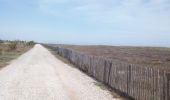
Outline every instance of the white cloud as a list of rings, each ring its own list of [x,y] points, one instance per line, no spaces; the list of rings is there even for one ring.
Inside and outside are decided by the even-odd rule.
[[[132,32],[141,32],[151,33],[149,32],[156,33],[170,33],[170,1],[168,0],[37,0],[39,8],[43,13],[52,15],[53,16],[68,17],[72,17],[79,20],[79,19],[92,24],[97,24],[98,26],[103,25],[110,27],[110,29],[114,29]]]
[[[99,6],[93,5],[88,6],[90,5],[83,6],[76,8],[74,13],[80,13],[83,15],[87,16],[87,19],[85,20],[88,20],[100,23],[101,21],[101,24],[106,24],[113,25],[114,28],[117,24],[117,26],[122,27],[122,29],[127,30],[133,32],[143,32],[150,33],[148,32],[163,33],[170,33],[170,7],[166,0],[158,0],[154,2],[154,1],[143,2],[143,0],[124,0],[118,5],[111,7],[107,7],[107,3],[101,4],[97,2],[96,4],[100,5]]]

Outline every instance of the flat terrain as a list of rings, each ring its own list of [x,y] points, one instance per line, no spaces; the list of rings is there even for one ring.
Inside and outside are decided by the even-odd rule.
[[[47,49],[40,45],[35,45],[35,47],[15,60],[9,65],[0,70],[0,99],[3,100],[116,100],[110,93],[110,92],[105,89],[103,89],[97,85],[95,85],[99,82],[97,82],[88,76],[84,74],[77,69],[71,66],[66,64],[60,60],[55,58]]]
[[[76,51],[90,55],[103,57],[108,58],[115,60],[117,60],[134,64],[146,65],[157,66],[169,67],[170,65],[170,48],[154,47],[135,47],[111,46],[89,46],[71,45],[51,45],[54,46],[60,46],[66,48],[72,49]]]

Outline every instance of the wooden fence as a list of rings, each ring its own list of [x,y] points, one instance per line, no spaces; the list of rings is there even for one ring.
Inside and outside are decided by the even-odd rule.
[[[67,59],[72,63],[78,67],[78,68],[92,76],[98,80],[119,91],[131,97],[136,100],[170,100],[170,74],[167,73],[170,71],[166,70],[148,66],[143,66],[125,63],[120,61],[103,58],[90,55],[87,55],[73,50],[60,47],[58,47],[48,46],[61,56]]]

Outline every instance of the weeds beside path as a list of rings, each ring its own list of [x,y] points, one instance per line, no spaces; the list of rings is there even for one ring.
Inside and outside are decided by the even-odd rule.
[[[10,61],[16,58],[33,47],[34,43],[31,41],[32,42],[17,41],[1,41],[0,44],[0,69],[4,67],[10,63]]]

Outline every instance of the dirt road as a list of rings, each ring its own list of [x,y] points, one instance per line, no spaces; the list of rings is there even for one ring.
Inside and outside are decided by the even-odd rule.
[[[38,44],[35,47],[12,62],[12,63],[1,70],[0,71],[0,100],[115,100],[110,93],[106,90],[101,89],[99,86],[95,85],[96,81],[91,78],[78,70],[78,69],[72,67],[55,58],[47,49],[42,46]]]

